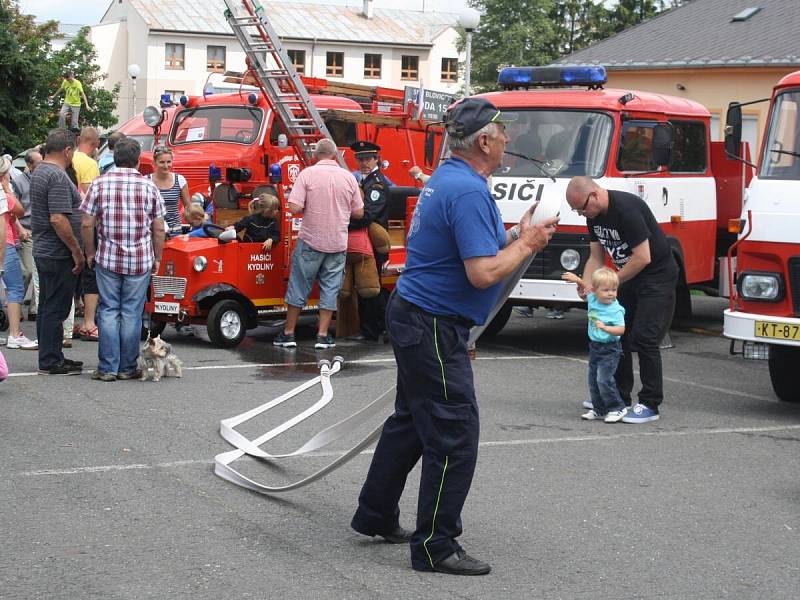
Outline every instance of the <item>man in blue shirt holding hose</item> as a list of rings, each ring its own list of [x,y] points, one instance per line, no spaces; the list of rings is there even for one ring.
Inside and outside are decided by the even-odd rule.
[[[503,280],[513,273],[523,261],[546,246],[554,232],[557,218],[535,225],[528,224],[533,207],[526,212],[518,226],[506,231],[499,211],[488,190],[487,179],[500,165],[507,140],[503,114],[486,99],[466,98],[450,108],[447,118],[448,146],[453,156],[437,169],[420,194],[408,236],[406,267],[387,306],[387,324],[398,368],[395,412],[384,425],[351,525],[358,533],[380,536],[392,543],[410,542],[413,569],[460,575],[482,575],[490,572],[490,565],[467,555],[456,540],[462,531],[460,514],[470,487],[476,462],[479,437],[479,419],[467,342],[471,326],[483,324],[498,299]],[[415,532],[411,533],[400,527],[398,503],[408,474],[421,457],[423,462]]]

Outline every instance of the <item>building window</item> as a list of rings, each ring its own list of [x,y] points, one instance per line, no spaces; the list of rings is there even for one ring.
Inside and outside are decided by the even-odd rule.
[[[401,61],[401,80],[418,80],[419,64],[419,57],[417,56],[403,55]]]
[[[174,104],[178,104],[180,100],[181,96],[185,95],[185,92],[182,90],[165,90],[165,94],[169,95],[173,103]]]
[[[381,77],[381,72],[382,54],[364,54],[364,78],[371,79],[376,79]]]
[[[441,82],[455,83],[458,79],[458,58],[442,58],[441,75]]]
[[[305,55],[305,50],[288,50],[288,55],[291,62],[296,72],[300,75],[305,75],[305,61],[306,63]]]
[[[209,46],[207,48],[207,71],[213,72],[224,73],[226,60],[226,46]]]
[[[330,77],[343,77],[343,72],[344,52],[326,52],[326,75]]]
[[[183,44],[165,43],[165,69],[170,70],[183,70],[185,66],[184,58],[185,54],[185,45]]]

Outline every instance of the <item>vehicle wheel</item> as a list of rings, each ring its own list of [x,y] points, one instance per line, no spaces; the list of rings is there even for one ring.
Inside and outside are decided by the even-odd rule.
[[[492,320],[486,327],[482,335],[488,337],[496,335],[504,328],[510,317],[512,309],[512,305],[507,301],[497,313]]]
[[[166,327],[167,323],[162,321],[151,322],[151,326],[149,332],[152,337],[161,335]],[[145,341],[148,337],[148,330],[146,326],[142,324],[142,328],[140,337],[141,341]]]
[[[207,320],[207,327],[209,338],[214,345],[224,348],[236,347],[244,338],[246,334],[246,318],[244,309],[240,303],[234,300],[229,299],[220,301],[211,308]]]
[[[800,348],[775,345],[769,345],[769,372],[774,392],[782,402],[800,403],[800,390],[795,379],[797,370],[800,366]]]

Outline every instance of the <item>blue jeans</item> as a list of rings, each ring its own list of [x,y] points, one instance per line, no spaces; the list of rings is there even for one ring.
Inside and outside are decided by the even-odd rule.
[[[22,304],[24,297],[23,277],[21,263],[15,246],[7,244],[4,259],[3,267],[4,271],[3,280],[7,290],[7,301],[10,303]]]
[[[39,348],[38,352],[39,368],[43,370],[49,370],[63,362],[64,358],[62,350],[63,338],[63,322],[70,314],[77,278],[72,272],[74,264],[71,258],[57,259],[34,257],[39,279],[39,304],[36,325]]]
[[[622,353],[622,347],[620,341],[608,342],[601,342],[589,341],[589,362],[588,383],[593,409],[598,415],[603,416],[609,412],[621,410],[625,405],[621,397],[616,384],[615,375]]]
[[[345,266],[346,252],[328,253],[317,251],[299,238],[292,254],[290,275],[285,298],[285,303],[291,306],[302,308],[306,303],[315,279],[319,281],[319,308],[334,311],[337,307],[337,298],[343,282]]]
[[[112,374],[129,373],[135,370],[138,358],[142,320],[142,313],[150,280],[150,272],[140,275],[127,275],[115,273],[96,265],[96,275],[100,298],[97,314],[97,323],[99,331],[98,371]]]

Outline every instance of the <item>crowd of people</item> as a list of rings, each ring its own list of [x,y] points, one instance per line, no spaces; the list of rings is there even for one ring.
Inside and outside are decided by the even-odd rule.
[[[445,124],[451,156],[430,177],[415,166],[409,174],[423,185],[409,228],[405,269],[389,299],[382,294],[381,271],[389,253],[388,213],[391,182],[380,171],[380,146],[361,140],[351,146],[360,169],[352,174],[338,164],[335,142],[325,138],[315,145],[315,164],[300,172],[288,197],[287,210],[303,219],[292,255],[285,301],[288,308],[285,326],[272,343],[283,348],[296,347],[295,328],[315,282],[319,285],[319,319],[315,348],[324,350],[337,344],[330,323],[343,298],[356,294],[360,329],[350,339],[373,343],[387,330],[397,364],[397,390],[394,413],[385,422],[350,526],[361,534],[409,544],[413,569],[460,575],[489,574],[491,565],[466,553],[457,540],[462,531],[461,511],[470,488],[477,459],[479,417],[468,342],[471,327],[484,324],[498,299],[502,284],[528,257],[548,246],[559,218],[531,220],[535,203],[514,227],[507,230],[486,182],[501,163],[508,138],[503,113],[485,99],[467,98],[450,107]],[[77,335],[100,342],[94,380],[111,381],[140,378],[137,363],[142,312],[151,275],[158,271],[166,234],[189,222],[188,237],[207,235],[208,208],[189,196],[186,180],[172,170],[173,152],[162,145],[154,148],[155,173],[146,177],[138,171],[141,149],[136,141],[116,133],[108,140],[114,154],[98,164],[94,157],[100,139],[94,127],[84,127],[77,137],[65,127],[51,131],[44,145],[25,154],[26,169],[18,173],[4,156],[0,161],[0,217],[0,255],[9,326],[8,349],[38,349],[40,374],[58,375],[80,374],[83,363],[64,357],[63,348],[69,345],[76,294],[81,296],[84,319]],[[658,419],[663,396],[660,346],[679,271],[663,233],[645,202],[630,193],[604,189],[589,177],[572,177],[565,196],[572,210],[586,218],[591,254],[582,274],[564,273],[588,304],[589,364],[584,419],[643,424]],[[249,202],[248,215],[231,226],[243,241],[260,243],[266,252],[280,241],[281,206],[275,195],[263,194]],[[398,504],[409,473],[420,459],[423,463],[414,531],[401,527]],[[23,299],[29,284],[38,340],[28,339],[20,329]],[[639,356],[641,389],[634,403],[632,353]],[[79,87],[65,78],[66,105],[74,111]],[[7,365],[0,354],[0,381],[8,375]],[[604,266],[608,255],[615,268]]]

